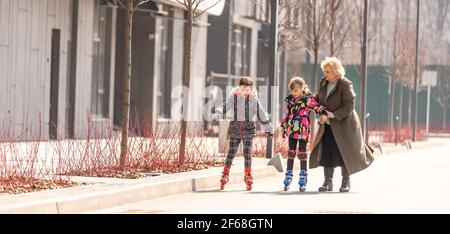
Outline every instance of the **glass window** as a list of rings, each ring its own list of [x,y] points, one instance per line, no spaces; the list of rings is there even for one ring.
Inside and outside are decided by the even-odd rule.
[[[104,117],[107,117],[109,113],[109,97],[110,75],[110,63],[112,18],[111,8],[100,5],[97,0],[94,5],[93,39],[93,58],[92,75],[91,98],[91,111],[93,115]]]
[[[169,17],[161,17],[161,23],[159,27],[159,31],[161,36],[160,56],[159,60],[160,70],[159,79],[158,104],[158,118],[171,118],[171,100],[172,78],[172,54],[173,32],[173,11],[168,6],[164,6],[163,10],[170,13]]]
[[[232,73],[233,75],[242,76],[246,76],[250,75],[250,66],[251,44],[251,29],[239,25],[235,25],[233,31],[232,56],[233,60]]]

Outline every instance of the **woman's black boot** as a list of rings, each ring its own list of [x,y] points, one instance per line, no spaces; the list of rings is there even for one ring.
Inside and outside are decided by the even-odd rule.
[[[332,191],[333,189],[333,183],[332,181],[334,172],[334,168],[332,167],[324,167],[324,172],[325,180],[322,186],[320,188],[319,186],[319,191],[323,192],[326,191]]]
[[[350,178],[346,168],[344,167],[341,168],[342,178],[342,182],[341,186],[339,190],[341,192],[349,192],[350,188]]]

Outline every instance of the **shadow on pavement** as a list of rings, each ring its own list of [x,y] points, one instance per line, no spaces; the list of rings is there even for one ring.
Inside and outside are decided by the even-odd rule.
[[[313,195],[324,194],[337,195],[342,194],[353,194],[358,192],[348,192],[344,193],[337,191],[328,192],[310,191],[301,192],[296,190],[285,191],[279,190],[281,191],[248,191],[244,189],[228,189],[223,190],[217,189],[203,189],[192,193],[220,193],[241,192],[245,192],[251,194],[260,194],[281,195]]]
[[[313,191],[308,191],[302,192],[295,190],[291,190],[293,191],[272,191],[268,192],[260,191],[252,191],[248,193],[255,194],[263,194],[280,195],[316,195],[320,193],[321,192]]]

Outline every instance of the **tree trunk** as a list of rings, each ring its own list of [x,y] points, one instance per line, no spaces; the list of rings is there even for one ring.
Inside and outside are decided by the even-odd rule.
[[[387,126],[389,129],[389,142],[392,136],[392,120],[391,115],[392,117],[391,110],[391,104],[392,86],[392,79],[389,80],[388,95],[388,101],[387,120]]]
[[[314,58],[313,77],[313,84],[312,89],[313,87],[313,92],[317,92],[318,90],[318,84],[317,86],[318,80],[318,47],[315,47],[314,50]],[[311,133],[313,134],[315,134],[315,119],[315,115],[313,114],[311,115],[310,115],[311,129]],[[314,135],[314,139],[315,137],[315,135]]]
[[[446,105],[444,106],[443,117],[443,129],[446,133],[447,128],[446,123],[447,125],[446,121],[447,115],[447,110],[448,106]]]
[[[334,26],[333,22],[331,22],[332,26],[331,24],[330,35],[330,56],[333,57],[334,55]]]
[[[187,7],[186,16],[186,22],[184,30],[184,51],[183,72],[183,86],[190,88],[191,58],[192,37],[193,15],[193,10],[191,5],[191,8]],[[180,145],[179,148],[179,163],[182,164],[185,162],[186,134],[187,132],[187,122],[189,106],[189,97],[183,97],[183,108],[182,113],[183,117],[181,121]],[[185,93],[182,94],[185,95]]]
[[[399,107],[399,124],[401,127],[403,120],[402,122],[403,110],[403,91],[404,87],[403,84],[400,83],[400,92],[399,96],[400,94]]]
[[[412,115],[411,116],[412,111],[412,99],[411,101],[412,97],[412,88],[408,88],[409,93],[408,96],[408,127],[412,126],[411,125],[412,119],[411,121]]]
[[[313,76],[313,87],[314,91],[317,91],[318,89],[318,71],[318,47],[315,47],[314,50],[314,59]]]
[[[330,33],[329,31],[330,37],[330,56],[333,57],[334,55],[334,41],[335,37],[334,32],[334,27],[336,22],[335,17],[334,4],[335,4],[334,1],[332,1],[330,7],[331,9],[332,7],[330,14]]]
[[[395,92],[396,88],[395,87],[396,84],[393,80],[392,84],[391,88],[392,88],[391,94],[391,98],[390,103],[391,101],[390,107],[390,111],[391,117],[390,115],[390,120],[392,124],[390,126],[390,136],[394,131],[394,127],[395,127],[397,123],[396,123],[394,111],[395,101]]]
[[[126,18],[125,31],[124,38],[125,36],[124,59],[124,85],[123,108],[122,131],[121,143],[120,162],[120,170],[124,170],[126,168],[127,154],[128,149],[127,145],[128,141],[129,119],[130,109],[130,95],[131,79],[132,75],[131,72],[132,67],[131,54],[132,32],[133,2],[131,1],[127,1],[127,7],[125,16]]]
[[[316,12],[316,1],[314,0],[314,2],[310,2],[310,4],[313,3],[313,23],[312,23],[314,39],[313,43],[314,57],[313,79],[313,87],[314,91],[317,91],[318,70],[317,65],[318,67],[318,61],[319,41],[319,36],[317,30],[318,30],[317,27],[321,27],[317,25]]]

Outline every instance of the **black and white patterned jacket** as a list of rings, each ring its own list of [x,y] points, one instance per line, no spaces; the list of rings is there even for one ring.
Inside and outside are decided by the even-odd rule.
[[[231,121],[228,130],[228,137],[233,138],[250,138],[256,136],[256,121],[260,121],[265,132],[268,133],[273,133],[273,127],[269,117],[254,93],[242,90],[238,86],[232,90],[231,94],[220,108],[216,109],[216,113],[222,114],[225,118],[226,113],[230,111]]]

